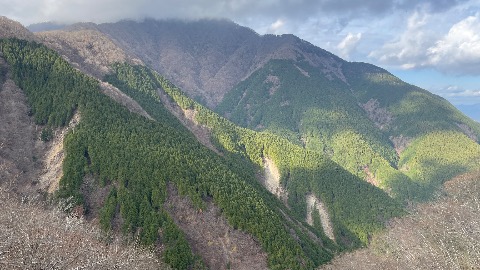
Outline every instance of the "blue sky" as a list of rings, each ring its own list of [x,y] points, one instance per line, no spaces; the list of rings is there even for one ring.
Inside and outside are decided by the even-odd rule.
[[[228,18],[242,25],[247,26],[261,34],[271,33],[278,34],[290,33],[338,55],[347,60],[372,63],[388,70],[405,81],[414,84],[446,98],[455,104],[469,104],[480,103],[480,0],[304,0],[135,0],[38,0],[34,1],[14,0],[0,0],[1,14],[27,25],[40,22],[53,21],[64,23],[70,23],[82,21],[103,22],[113,22],[123,19],[162,18],[184,18],[188,19],[209,18]]]

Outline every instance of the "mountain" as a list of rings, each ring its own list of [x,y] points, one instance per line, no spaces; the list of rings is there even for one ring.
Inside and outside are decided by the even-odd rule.
[[[26,28],[30,31],[36,33],[34,32],[39,32],[56,30],[60,30],[68,26],[69,25],[53,22],[44,22],[42,23],[37,23],[29,25]]]
[[[36,39],[34,34],[29,31],[19,23],[15,21],[11,20],[6,17],[2,16],[0,16],[0,23],[2,27],[1,26],[0,33],[0,37],[5,38],[15,37],[18,38],[31,41]]]
[[[81,29],[95,29],[109,36],[121,47],[135,55],[145,63],[164,75],[191,96],[204,102],[210,107],[216,106],[222,99],[224,94],[243,79],[249,76],[253,71],[262,66],[271,59],[293,59],[299,54],[303,54],[312,64],[324,66],[332,76],[343,76],[336,73],[337,67],[331,59],[337,57],[325,51],[323,56],[312,55],[308,52],[315,47],[300,40],[292,35],[285,35],[281,36],[269,35],[261,36],[249,29],[226,20],[210,20],[190,21],[170,20],[164,21],[146,20],[142,22],[124,21],[112,24],[88,25],[82,24],[72,25],[68,30],[73,31]],[[307,46],[305,50],[298,48],[298,46]]]
[[[122,235],[129,241],[153,248],[164,262],[177,269],[266,269],[313,269],[328,262],[341,253],[369,245],[373,237],[383,231],[390,220],[403,216],[411,202],[427,200],[439,191],[443,183],[456,175],[480,168],[479,124],[466,117],[443,99],[417,87],[405,83],[379,67],[363,63],[351,63],[294,36],[259,35],[249,29],[224,20],[178,21],[124,21],[108,24],[81,23],[59,30],[33,34],[5,17],[0,30],[0,75],[2,102],[0,109],[1,180],[22,198],[39,192],[60,202],[69,201],[67,209],[71,216],[81,216],[101,228],[106,239]]]
[[[465,116],[443,99],[415,86],[407,84],[381,68],[365,63],[348,62],[328,52],[292,35],[259,35],[249,29],[225,20],[178,21],[172,20],[164,21],[146,20],[142,22],[125,21],[100,25],[88,24],[74,25],[68,30],[74,32],[83,29],[94,29],[110,37],[118,46],[131,53],[177,85],[191,97],[243,127],[255,130],[272,132],[308,149],[322,152],[353,174],[365,179],[389,192],[393,196],[404,199],[422,200],[428,198],[441,183],[458,173],[468,170],[476,165],[480,126]],[[447,144],[449,151],[442,157],[429,154],[431,147],[442,148],[446,137],[449,142],[459,142]],[[452,153],[467,144],[469,157],[461,157]],[[449,165],[448,174],[435,174]],[[433,146],[425,145],[427,141],[439,142]],[[412,159],[412,152],[422,159]]]

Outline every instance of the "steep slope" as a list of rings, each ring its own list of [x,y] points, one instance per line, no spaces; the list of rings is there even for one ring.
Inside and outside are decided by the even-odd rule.
[[[321,267],[321,269],[404,269],[476,269],[480,262],[479,230],[478,213],[480,209],[478,201],[480,173],[479,171],[459,176],[445,183],[442,195],[434,202],[420,204],[413,209],[410,215],[400,219],[392,220],[388,230],[374,237],[369,248],[356,251],[339,257],[333,260],[331,264]]]
[[[383,69],[368,64],[347,62],[334,55],[292,35],[259,35],[251,30],[228,21],[216,20],[184,21],[167,20],[163,21],[145,20],[141,22],[125,21],[101,25],[87,24],[74,25],[68,30],[74,32],[83,29],[94,29],[110,37],[120,47],[134,55],[176,84],[192,98],[215,110],[241,126],[261,131],[266,130],[286,138],[311,150],[324,153],[350,172],[382,188],[394,196],[407,200],[428,198],[437,185],[454,174],[436,176],[431,172],[445,168],[453,168],[455,173],[468,170],[478,165],[478,139],[480,135],[480,125],[469,119],[444,100],[412,85],[406,84]],[[464,160],[434,161],[432,166],[410,164],[411,156],[401,154],[414,141],[432,132],[446,140],[452,140],[461,134],[468,136],[471,141],[461,139],[453,148],[468,144],[470,156]],[[420,156],[426,155],[420,148],[410,150]],[[434,152],[442,150],[437,147]]]
[[[478,167],[480,161],[479,126],[461,114],[445,101],[425,91],[404,83],[378,67],[360,63],[350,63],[293,36],[259,36],[250,30],[225,21],[207,21],[193,22],[147,20],[141,23],[127,22],[100,25],[84,24],[73,26],[69,31],[38,34],[38,38],[62,54],[75,69],[58,55],[38,44],[17,40],[1,40],[0,49],[11,68],[11,75],[5,76],[6,65],[0,63],[0,80],[10,76],[26,93],[35,122],[47,131],[68,125],[75,115],[81,115],[81,121],[65,138],[64,170],[57,197],[74,197],[79,212],[99,220],[100,225],[106,232],[121,231],[144,244],[158,246],[166,262],[178,269],[207,266],[215,268],[243,268],[242,260],[247,257],[252,261],[251,268],[310,269],[328,261],[338,252],[366,245],[374,234],[382,230],[389,219],[403,214],[401,204],[378,187],[401,199],[427,199],[439,185],[450,177]],[[220,112],[245,128],[239,127],[187,96],[165,78],[141,64],[133,55],[185,87],[188,94]],[[235,247],[251,247],[250,253],[234,251]],[[75,68],[95,76],[96,80],[79,73]],[[184,122],[178,121],[168,110],[174,111]],[[199,230],[208,234],[204,240]],[[100,93],[113,97],[116,103]],[[205,135],[199,141],[199,131]]]
[[[36,33],[37,39],[49,47],[62,54],[68,62],[77,68],[86,73],[96,77],[101,78],[110,71],[110,67],[113,63],[126,61],[137,64],[141,64],[140,60],[136,59],[117,46],[104,34],[94,29],[79,29],[78,31],[72,32],[60,30]]]
[[[81,115],[81,120],[75,130],[67,134],[64,142],[66,155],[63,164],[63,175],[57,196],[69,198],[82,205],[89,194],[85,194],[84,182],[85,176],[92,176],[95,180],[92,184],[107,192],[99,214],[100,225],[106,230],[119,229],[132,236],[137,235],[140,242],[146,244],[158,243],[163,251],[164,260],[176,268],[184,269],[201,263],[198,257],[193,256],[185,235],[166,211],[167,185],[172,184],[177,187],[180,193],[189,197],[198,211],[205,208],[205,200],[213,200],[233,229],[240,229],[254,236],[268,255],[267,261],[270,268],[309,269],[331,258],[331,252],[298,231],[294,217],[284,216],[279,209],[281,205],[259,188],[252,172],[232,168],[227,162],[200,144],[157,101],[157,106],[148,106],[139,99],[140,103],[156,121],[149,120],[131,113],[100,93],[98,82],[81,74],[70,66],[58,55],[40,45],[19,40],[2,40],[0,46],[2,53],[11,67],[13,80],[26,92],[36,124],[58,126],[66,125],[77,110]],[[148,81],[139,80],[140,86],[136,92],[148,85]],[[120,88],[128,89],[128,84],[119,84]],[[295,237],[289,231],[295,231]],[[87,214],[91,209],[85,208]]]
[[[2,16],[0,16],[0,38],[14,38],[14,37],[26,40],[33,41],[37,40],[34,34],[29,31],[22,25],[18,22],[12,20],[6,17]]]
[[[342,77],[332,55],[326,52],[322,55],[313,55],[307,50],[298,49],[298,39],[291,35],[276,36],[272,35],[261,36],[250,29],[238,25],[230,21],[222,20],[207,20],[191,21],[169,20],[162,21],[146,20],[142,22],[126,21],[115,23],[95,25],[91,24],[80,24],[69,27],[70,31],[77,31],[81,29],[95,29],[111,37],[118,45],[134,55],[176,84],[192,97],[203,102],[210,107],[216,106],[222,99],[224,94],[239,82],[271,59],[295,59],[299,53],[308,59],[312,64],[320,67],[327,73],[334,77]],[[305,42],[302,46],[308,48],[313,47]]]
[[[116,65],[116,74],[107,78],[111,83],[119,85],[126,83],[132,85],[141,81],[162,88],[183,110],[192,110],[198,123],[210,129],[215,143],[219,149],[223,149],[224,157],[232,163],[242,164],[242,159],[247,159],[261,168],[267,163],[265,175],[268,170],[278,171],[274,175],[280,174],[281,180],[276,176],[272,176],[275,183],[274,188],[267,189],[283,201],[293,210],[292,214],[302,220],[307,220],[307,193],[313,193],[328,205],[328,209],[332,214],[335,234],[341,248],[353,248],[367,243],[369,235],[383,228],[383,223],[391,217],[402,213],[400,205],[380,190],[352,175],[321,154],[306,150],[278,136],[264,132],[260,133],[239,127],[230,122],[184,95],[179,89],[157,74],[153,73],[143,66]],[[146,88],[133,87],[137,91],[141,90],[155,100],[156,96],[155,92]],[[319,218],[314,224],[322,232],[322,228]],[[323,239],[327,244],[331,241],[322,235]],[[138,96],[130,90],[126,89],[131,93]],[[287,191],[278,193],[278,190]]]
[[[458,173],[465,172],[479,165],[480,151],[478,140],[480,133],[480,125],[463,115],[445,100],[417,87],[406,84],[384,70],[371,65],[359,63],[349,63],[337,60],[345,77],[329,77],[302,57],[295,60],[271,60],[226,94],[222,102],[216,107],[217,111],[242,126],[257,130],[266,130],[282,136],[309,149],[325,153],[349,171],[389,191],[392,195],[405,199],[421,199],[428,198],[439,184]],[[432,139],[438,143],[427,146],[421,143]],[[436,158],[426,152],[437,153]]]

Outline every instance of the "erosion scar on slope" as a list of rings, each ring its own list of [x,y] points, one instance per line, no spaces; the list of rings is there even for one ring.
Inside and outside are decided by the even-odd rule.
[[[222,155],[220,151],[213,145],[210,139],[210,131],[208,128],[197,123],[195,119],[196,111],[192,110],[186,110],[182,109],[179,105],[172,101],[171,101],[169,96],[165,93],[163,89],[157,89],[158,96],[159,96],[166,109],[172,113],[182,124],[184,126],[196,137],[199,142],[217,154]]]
[[[264,183],[263,183],[266,189],[276,196],[285,203],[286,203],[288,198],[288,194],[286,190],[281,186],[280,181],[280,174],[278,169],[273,161],[267,157],[263,157],[264,171]]]
[[[329,215],[325,206],[317,197],[312,194],[308,194],[306,197],[307,203],[307,223],[312,226],[313,224],[313,211],[318,211],[318,212],[320,216],[321,224],[325,234],[328,237],[332,240],[335,241],[335,239],[333,229]]]
[[[233,228],[222,214],[220,209],[214,205],[212,201],[207,201],[205,209],[201,210],[195,207],[188,197],[180,196],[174,186],[169,184],[167,189],[168,195],[165,205],[167,211],[185,234],[194,252],[202,257],[204,261],[210,269],[236,269],[240,270],[261,269],[268,269],[267,264],[267,255],[255,238],[249,234]]]
[[[61,128],[55,130],[55,135],[44,157],[44,168],[40,176],[40,183],[42,188],[50,193],[55,192],[59,186],[59,182],[63,175],[62,165],[64,158],[64,152],[63,141],[66,135],[70,130],[74,130],[75,126],[80,122],[80,114],[77,110],[68,125],[68,126]]]

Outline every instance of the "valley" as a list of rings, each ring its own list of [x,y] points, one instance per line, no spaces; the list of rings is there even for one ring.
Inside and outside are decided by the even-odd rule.
[[[480,124],[465,116],[444,99],[402,81],[383,69],[369,64],[349,62],[292,35],[259,35],[252,30],[225,20],[180,21],[164,20],[125,21],[104,24],[78,23],[59,30],[31,33],[19,24],[2,17],[0,21],[0,193],[7,208],[19,212],[18,216],[0,215],[0,226],[39,219],[44,223],[50,219],[58,230],[71,223],[75,229],[61,233],[61,237],[73,239],[71,249],[85,250],[78,235],[83,230],[93,250],[106,256],[100,268],[123,264],[116,256],[127,253],[129,262],[145,269],[391,269],[406,265],[414,270],[429,266],[451,269],[471,267],[478,263],[475,221],[478,172],[480,168]],[[0,257],[7,251],[28,249],[17,241],[0,248]],[[69,258],[74,266],[94,267],[85,263],[85,252],[77,258]],[[51,250],[63,243],[45,230]],[[35,245],[47,245],[44,239],[33,235]],[[61,210],[54,207],[65,200],[69,204]],[[9,257],[6,262],[19,263],[20,258]]]

